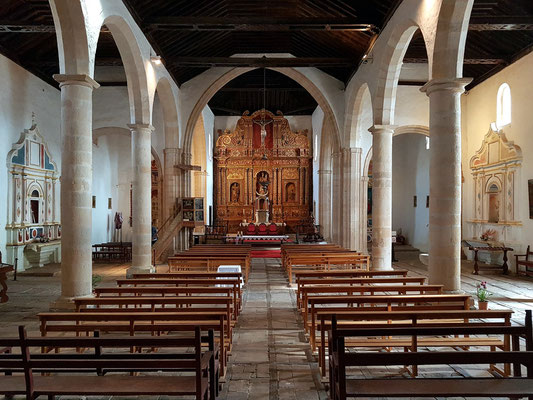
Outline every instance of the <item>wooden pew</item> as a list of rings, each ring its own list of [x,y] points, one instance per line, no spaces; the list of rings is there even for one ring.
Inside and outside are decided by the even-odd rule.
[[[147,312],[151,311],[188,313],[190,315],[196,313],[200,315],[207,312],[214,313],[224,313],[224,317],[226,322],[226,332],[231,344],[232,332],[232,328],[236,319],[236,314],[232,308],[231,303],[227,297],[217,297],[205,296],[185,297],[181,296],[177,297],[159,297],[137,296],[113,296],[111,297],[83,298],[77,298],[73,300],[76,308],[76,312]]]
[[[230,340],[226,338],[225,328],[226,315],[225,311],[215,312],[172,312],[168,311],[162,312],[136,312],[129,310],[116,310],[116,312],[107,312],[100,309],[98,312],[38,313],[41,336],[45,337],[52,333],[74,333],[77,337],[81,334],[89,335],[93,331],[110,332],[122,332],[134,336],[138,333],[148,333],[159,336],[164,332],[192,332],[198,327],[204,330],[212,330],[217,333],[220,344],[220,357],[222,365],[222,375],[224,375],[227,358],[226,349],[230,348]]]
[[[170,279],[119,279],[117,282],[117,287],[109,288],[111,287],[96,288],[95,292],[97,297],[104,295],[108,296],[112,294],[117,295],[131,294],[129,295],[158,294],[164,296],[168,294],[175,296],[208,295],[206,296],[217,295],[221,295],[230,296],[233,300],[233,304],[235,315],[238,315],[242,303],[241,292],[235,284],[230,287],[204,286],[183,286],[178,280]]]
[[[398,285],[386,285],[324,285],[312,286],[304,285],[301,289],[301,310],[305,309],[308,305],[307,299],[311,296],[328,296],[345,294],[349,296],[354,295],[367,295],[388,294],[395,295],[418,294],[442,294],[443,285],[406,285],[402,284]]]
[[[407,276],[408,272],[407,270],[398,270],[378,271],[348,270],[336,270],[328,271],[306,270],[296,271],[294,272],[296,283],[298,279],[317,278],[338,278],[343,277],[347,278],[366,277],[390,277],[399,276],[403,277]]]
[[[528,245],[527,249],[525,254],[515,254],[516,264],[516,271],[517,275],[519,275],[523,273],[524,275],[529,276],[531,272],[533,275],[533,252],[531,251],[530,250],[530,246]],[[519,257],[524,257],[524,259],[520,260]],[[524,270],[522,271],[520,267],[523,266]]]
[[[214,342],[213,332],[209,330],[207,338],[201,336],[200,328],[195,329],[193,337],[179,338],[51,338],[28,339],[24,327],[19,327],[19,339],[7,339],[20,349],[20,353],[0,356],[0,370],[6,371],[9,375],[0,376],[0,393],[7,396],[26,395],[27,400],[43,396],[53,399],[57,396],[127,396],[150,395],[173,396],[194,396],[197,400],[215,399],[218,391],[217,375],[215,361],[216,348]],[[73,348],[84,347],[94,349],[93,353],[55,354],[34,353],[31,349],[36,347]],[[119,352],[130,347],[169,348],[165,353],[153,353],[147,354]],[[135,371],[158,372],[180,372],[180,376],[155,374],[148,376],[141,376],[130,373]],[[202,343],[207,343],[208,350],[202,351]],[[116,372],[128,372],[130,375],[117,375]],[[19,376],[12,376],[13,373],[23,373]],[[195,350],[191,353],[187,350],[191,348]]]
[[[318,311],[317,313],[317,335],[321,338],[317,345],[319,356],[319,365],[322,372],[322,376],[326,376],[326,348],[328,341],[327,332],[331,330],[332,319],[335,319],[338,329],[377,328],[413,326],[417,325],[446,327],[459,325],[464,326],[510,326],[513,310],[458,310],[436,311],[432,310],[404,311],[361,311],[353,310],[341,312]],[[366,347],[364,348],[389,349],[395,347],[403,347],[404,351],[417,351],[418,347],[453,347],[468,348],[468,346],[489,346],[493,352],[498,348],[506,351],[510,350],[510,339],[507,335],[503,339],[497,338],[454,337],[438,338],[426,338],[415,341],[411,338],[392,338],[388,336],[384,338],[369,338],[345,339],[345,346],[351,348]],[[503,375],[508,375],[510,371],[506,367],[505,371],[498,371],[495,366],[491,366],[491,370],[497,371]],[[417,373],[415,365],[412,373],[414,377]]]
[[[400,285],[415,284],[420,285],[424,284],[426,277],[374,277],[366,278],[368,277],[346,278],[337,278],[297,278],[297,289],[296,294],[298,307],[301,308],[302,288],[309,286],[321,286],[344,285],[372,285],[381,284]]]
[[[488,326],[421,327],[375,328],[349,330],[339,329],[333,324],[330,336],[330,398],[340,400],[357,397],[506,397],[515,398],[533,396],[533,340],[531,316],[531,309],[526,314],[525,326]],[[389,336],[412,336],[416,342],[420,336],[489,335],[509,335],[512,339],[512,351],[427,352],[421,353],[382,352],[378,353],[361,352],[353,353],[345,353],[345,337],[369,337]],[[355,366],[360,367],[375,366],[434,365],[451,364],[455,365],[494,364],[498,363],[513,364],[514,378],[493,377],[489,378],[443,378],[389,379],[346,379],[346,367]],[[526,351],[519,351],[519,336],[526,336]],[[525,366],[527,370],[527,377],[522,377],[521,366]]]
[[[240,265],[244,275],[244,281],[247,283],[250,269],[250,259],[249,255],[226,255],[190,254],[185,253],[168,258],[169,272],[186,271],[197,271],[216,272],[218,267],[222,265]]]
[[[369,256],[356,253],[344,253],[317,254],[287,256],[285,269],[289,280],[289,285],[292,285],[293,279],[293,273],[295,269],[303,269],[307,270],[315,268],[324,271],[330,271],[335,269],[352,270],[368,270],[370,258]]]
[[[303,309],[304,326],[310,335],[310,342],[313,351],[316,351],[316,340],[315,335],[317,324],[317,311],[340,312],[353,310],[355,306],[360,311],[370,310],[375,311],[402,311],[407,310],[411,311],[422,310],[468,310],[470,305],[471,297],[466,294],[442,294],[440,295],[385,295],[363,296],[315,296],[308,297],[308,306]],[[354,305],[353,307],[347,305]]]

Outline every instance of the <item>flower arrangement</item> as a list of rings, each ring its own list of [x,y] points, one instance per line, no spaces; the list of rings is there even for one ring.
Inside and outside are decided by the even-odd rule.
[[[484,241],[495,240],[496,235],[496,231],[492,229],[487,229],[480,237],[480,239]]]
[[[483,281],[477,285],[476,296],[477,294],[478,302],[487,302],[489,297],[493,294],[487,290],[487,281]]]

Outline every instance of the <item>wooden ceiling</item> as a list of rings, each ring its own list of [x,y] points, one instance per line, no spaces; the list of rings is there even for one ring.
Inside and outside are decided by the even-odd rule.
[[[272,0],[259,2],[255,0],[123,0],[179,86],[212,66],[226,65],[280,66],[314,66],[346,83],[356,70],[374,38],[383,28],[401,0],[369,0],[356,2],[347,0]],[[471,88],[533,49],[533,0],[475,0],[466,47],[464,76],[475,78]],[[0,0],[0,52],[41,78],[57,86],[50,76],[59,70],[55,32],[48,0]],[[246,74],[231,82],[210,101],[217,114],[229,115],[246,108],[261,108],[263,103],[262,68],[254,72]],[[268,71],[266,96],[268,109],[298,114],[307,113],[317,105],[304,89],[294,82],[280,74]],[[102,66],[121,66],[120,56],[111,34],[102,29],[97,50],[96,71]],[[411,43],[407,52],[405,62],[428,62],[422,37],[418,34]],[[295,58],[281,60],[247,59],[229,57],[245,53],[291,53]],[[119,81],[104,83],[110,85],[124,85]]]

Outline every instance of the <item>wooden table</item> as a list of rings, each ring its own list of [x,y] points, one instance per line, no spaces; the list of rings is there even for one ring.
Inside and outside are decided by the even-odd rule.
[[[507,263],[508,259],[507,254],[508,251],[513,251],[514,249],[509,247],[501,246],[494,247],[486,246],[487,247],[481,246],[475,246],[469,245],[469,250],[474,251],[474,269],[473,274],[477,275],[479,274],[478,255],[478,251],[486,251],[490,252],[501,251],[503,252],[503,265],[501,266],[503,269],[503,274],[507,275],[509,272],[508,264]]]
[[[14,269],[15,268],[11,265],[7,264],[0,264],[0,287],[1,285],[0,292],[0,303],[2,303],[7,302],[9,298],[7,295],[7,283],[6,285],[7,277],[7,273],[13,271]]]

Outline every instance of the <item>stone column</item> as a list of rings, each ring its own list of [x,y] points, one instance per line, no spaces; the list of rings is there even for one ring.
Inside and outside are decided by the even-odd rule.
[[[344,241],[343,246],[351,250],[357,250],[362,251],[359,247],[359,240],[358,236],[360,200],[359,197],[359,184],[361,164],[361,148],[348,148],[343,150],[343,182],[342,186],[343,204],[343,231]]]
[[[164,151],[164,170],[163,193],[164,204],[163,217],[163,222],[167,220],[174,212],[178,190],[178,181],[175,166],[177,163],[178,148],[166,148]]]
[[[61,129],[63,138],[61,172],[61,211],[62,223],[61,256],[61,296],[50,308],[73,308],[72,297],[90,296],[92,292],[92,249],[91,245],[92,215],[92,100],[93,89],[100,87],[91,77],[85,74],[76,75],[56,74],[53,78],[60,83],[61,95]]]
[[[127,271],[127,275],[130,276],[134,273],[143,273],[153,271],[151,248],[151,228],[152,224],[151,217],[151,134],[153,131],[153,126],[146,124],[133,124],[129,126],[132,136],[132,158],[133,180],[132,213],[132,265]]]
[[[359,213],[360,217],[359,234],[359,248],[362,253],[368,254],[368,211],[367,207],[368,203],[368,183],[369,179],[368,176],[362,176],[360,180],[360,202]]]
[[[318,170],[319,178],[319,220],[321,231],[321,233],[326,241],[332,241],[332,236],[331,224],[332,220],[332,186],[332,170]]]
[[[332,241],[337,244],[342,245],[342,239],[343,241],[342,232],[343,234],[342,225],[342,162],[341,164],[342,153],[338,152],[332,154],[332,196],[331,200],[332,212],[331,233]]]
[[[395,127],[388,125],[375,125],[368,130],[373,134],[372,175],[373,183],[372,204],[373,202],[372,214],[373,235],[372,248],[372,269],[377,270],[388,270],[392,269],[391,251],[392,249],[392,232],[391,228],[392,222],[392,138]]]
[[[461,267],[460,261],[461,241],[461,105],[460,98],[466,86],[472,79],[433,79],[420,89],[430,97],[430,136],[431,140],[430,151],[430,171],[429,250],[429,282],[433,284],[443,284],[446,291],[451,292],[460,291],[461,285],[460,279]]]

